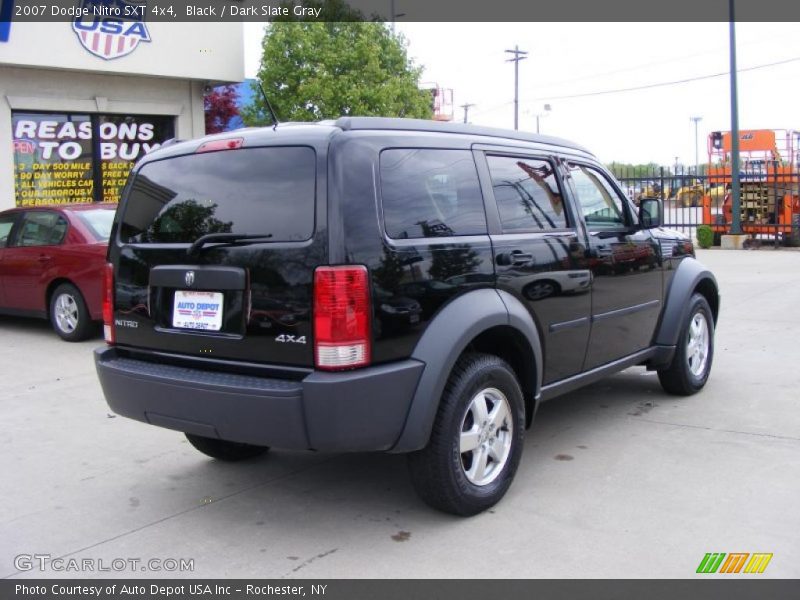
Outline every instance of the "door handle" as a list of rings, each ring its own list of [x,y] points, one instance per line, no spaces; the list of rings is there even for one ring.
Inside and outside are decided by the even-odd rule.
[[[52,258],[51,256],[47,255],[39,255],[37,259],[38,261],[43,263],[51,260]]]
[[[524,252],[518,249],[516,249],[506,253],[501,253],[497,255],[496,261],[498,265],[502,266],[519,265],[527,263],[533,260],[533,255],[530,253]]]

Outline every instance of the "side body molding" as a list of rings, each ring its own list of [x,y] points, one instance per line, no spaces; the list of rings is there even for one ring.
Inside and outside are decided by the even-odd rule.
[[[710,302],[715,321],[717,320],[719,303],[718,285],[714,276],[708,269],[694,258],[687,257],[680,262],[667,290],[665,303],[660,321],[654,337],[654,345],[673,346],[677,344],[681,326],[687,317],[689,300],[694,291],[700,286],[706,291],[712,291],[716,296],[716,302]]]
[[[474,338],[492,328],[502,326],[515,327],[527,338],[535,353],[537,374],[541,374],[541,353],[539,336],[531,318],[526,311],[523,317],[513,303],[518,304],[520,309],[525,310],[520,303],[511,296],[493,289],[481,289],[462,295],[443,308],[429,325],[415,348],[411,358],[423,362],[425,366],[410,407],[404,428],[397,442],[391,451],[398,453],[419,450],[428,443],[439,404],[449,374],[460,355]],[[536,393],[538,397],[540,385],[537,385]],[[537,375],[539,384],[542,379]],[[507,303],[513,307],[510,311]]]

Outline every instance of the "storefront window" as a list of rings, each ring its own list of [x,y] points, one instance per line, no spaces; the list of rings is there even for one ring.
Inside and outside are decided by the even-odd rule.
[[[27,114],[15,113],[12,119],[14,141],[16,205],[21,206],[90,202],[94,199],[93,184],[92,127],[89,115],[41,114]]]
[[[136,160],[158,147],[166,140],[174,136],[174,117],[152,116],[52,114],[15,112],[12,116],[16,202],[17,206],[27,206],[98,201],[117,202],[128,175]]]
[[[104,115],[98,117],[99,155],[101,160],[102,182],[102,200],[108,202],[118,202],[129,173],[137,159],[158,147],[162,142],[173,137],[173,119],[161,117],[137,117],[113,115]]]

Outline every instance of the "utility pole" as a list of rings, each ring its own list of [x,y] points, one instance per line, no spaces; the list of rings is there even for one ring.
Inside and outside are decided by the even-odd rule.
[[[513,50],[505,50],[506,53],[514,54],[514,58],[508,59],[505,62],[514,62],[514,129],[518,131],[519,101],[519,79],[518,75],[519,69],[519,62],[527,58],[528,51],[520,51],[517,44]]]
[[[464,110],[464,116],[463,121],[465,124],[468,123],[468,114],[469,108],[470,108],[476,105],[472,103],[466,103],[462,105],[459,106]]]
[[[702,117],[690,117],[690,120],[694,122],[695,130],[695,178],[699,177],[699,162],[698,129],[698,124],[702,119]]]
[[[741,194],[739,177],[740,167],[740,154],[738,112],[737,68],[736,63],[735,22],[735,13],[734,0],[729,0],[730,28],[730,83],[731,105],[731,126],[732,160],[731,172],[732,176],[731,200],[732,204],[732,221],[730,234],[737,235],[742,235],[741,220]]]

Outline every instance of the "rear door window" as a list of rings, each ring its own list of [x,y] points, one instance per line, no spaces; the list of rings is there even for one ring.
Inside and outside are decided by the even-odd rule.
[[[487,234],[487,228],[482,196],[472,152],[465,150],[419,149],[388,149],[381,152],[380,165],[381,191],[385,228],[388,235],[396,239],[459,236]]]
[[[308,147],[268,147],[213,152],[175,157],[146,164],[137,173],[128,193],[120,228],[121,241],[129,243],[190,243],[204,235],[212,233],[255,234],[270,235],[273,242],[310,240],[315,228],[315,151]]]
[[[16,245],[22,247],[56,245],[60,244],[64,238],[67,230],[67,220],[58,213],[45,211],[26,212],[17,237]]]

